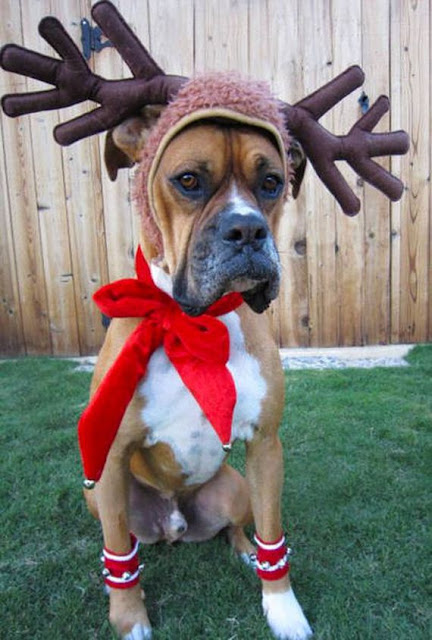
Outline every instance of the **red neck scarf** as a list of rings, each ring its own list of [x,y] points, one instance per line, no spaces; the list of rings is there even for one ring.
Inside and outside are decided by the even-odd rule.
[[[233,379],[226,366],[229,356],[229,334],[225,325],[215,317],[231,312],[242,304],[243,300],[240,294],[232,293],[224,296],[208,308],[206,313],[198,317],[187,316],[173,299],[154,284],[149,268],[139,247],[136,257],[136,267],[137,279],[124,279],[104,286],[95,293],[94,300],[103,313],[110,317],[138,317],[143,319],[126,341],[119,355],[107,373],[81,417],[78,426],[78,436],[85,478],[96,482],[100,479],[106,459],[128,405],[140,380],[144,377],[151,354],[161,345],[183,381],[199,405],[224,445],[230,443],[233,412],[236,400],[236,392]]]

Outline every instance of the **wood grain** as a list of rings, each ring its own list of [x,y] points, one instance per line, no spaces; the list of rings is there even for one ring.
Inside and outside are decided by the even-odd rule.
[[[32,154],[36,201],[36,208],[40,233],[40,249],[44,273],[51,346],[53,355],[66,355],[76,353],[79,349],[74,293],[74,284],[69,243],[69,238],[61,148],[53,143],[52,132],[59,121],[59,113],[55,110],[42,112],[29,116]],[[30,0],[22,0],[23,44],[29,49],[38,50],[45,55],[53,55],[52,49],[39,35],[34,26],[46,15],[48,3],[35,3]],[[39,81],[28,79],[27,87],[30,92],[40,90],[43,86]]]
[[[431,78],[429,66],[430,57],[429,4],[423,1],[415,2],[401,2],[401,75],[403,79],[401,98],[403,113],[411,134],[411,146],[409,152],[402,160],[402,169],[407,181],[407,192],[402,203],[401,222],[401,248],[400,317],[399,336],[401,341],[414,342],[426,339],[428,332],[428,311],[430,288],[428,279],[430,259],[429,232],[430,226],[430,217],[426,215],[430,202],[430,157],[431,141],[429,136],[430,128],[430,93],[428,89]]]
[[[2,131],[4,139],[6,177],[11,215],[12,235],[14,247],[9,249],[9,255],[15,253],[19,298],[22,311],[22,323],[26,354],[52,353],[51,337],[49,326],[49,315],[44,268],[41,252],[41,238],[39,224],[33,160],[31,150],[31,140],[30,119],[24,117],[11,120],[4,117]],[[20,3],[6,3],[0,24],[2,42],[12,41],[19,44],[23,43],[22,33],[23,29]],[[11,93],[27,90],[27,81],[17,76],[3,74],[2,89]]]
[[[365,183],[364,190],[364,281],[362,305],[362,313],[363,341],[367,344],[387,344],[390,338],[390,257],[391,227],[390,202],[374,188]],[[390,33],[389,6],[384,2],[372,3],[367,0],[362,0],[362,29],[363,67],[369,71],[363,90],[368,97],[370,105],[381,95],[387,93],[389,86],[390,62]],[[390,122],[388,113],[375,128],[377,132],[388,131]],[[387,158],[375,160],[388,170],[391,162]]]

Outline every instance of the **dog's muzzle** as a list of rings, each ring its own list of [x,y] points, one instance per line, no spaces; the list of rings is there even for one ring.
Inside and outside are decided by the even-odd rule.
[[[280,282],[280,265],[278,253],[270,230],[266,220],[259,210],[251,210],[244,214],[227,207],[210,219],[199,232],[189,248],[189,252],[174,279],[173,295],[184,311],[190,315],[200,315],[214,302],[226,293],[236,291],[241,293],[246,303],[257,313],[263,312],[278,294]]]

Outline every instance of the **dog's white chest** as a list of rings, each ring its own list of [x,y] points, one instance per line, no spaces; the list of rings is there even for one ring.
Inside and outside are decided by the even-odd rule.
[[[147,447],[160,442],[168,444],[173,451],[180,466],[187,477],[186,484],[199,484],[207,481],[215,474],[222,464],[225,454],[217,435],[196,401],[183,383],[179,375],[165,354],[163,348],[159,348],[152,356],[149,363],[147,375],[139,387],[139,392],[145,399],[146,403],[142,413],[142,418],[149,431],[145,443]],[[258,361],[246,352],[239,316],[233,312],[219,318],[227,326],[230,336],[230,357],[227,365],[235,382],[237,399],[233,419],[232,434],[233,440],[238,439],[249,440],[252,436],[260,415],[262,401],[266,393],[266,384],[261,374]]]

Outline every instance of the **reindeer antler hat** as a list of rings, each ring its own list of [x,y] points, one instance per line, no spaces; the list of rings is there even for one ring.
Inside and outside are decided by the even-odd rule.
[[[102,0],[92,7],[93,18],[116,48],[132,72],[133,77],[121,80],[107,80],[91,72],[81,54],[58,20],[53,17],[44,17],[39,26],[39,33],[56,51],[62,59],[54,59],[13,44],[4,46],[0,53],[0,64],[4,69],[43,81],[54,86],[51,90],[3,96],[2,101],[3,112],[12,117],[39,111],[66,107],[89,99],[101,105],[92,111],[57,126],[54,130],[55,140],[64,146],[88,136],[110,130],[130,116],[138,114],[145,105],[165,104],[174,100],[181,87],[187,82],[187,78],[166,74],[151,57],[113,5],[107,0]],[[389,98],[381,96],[346,135],[337,136],[324,129],[317,121],[340,101],[363,83],[364,75],[359,66],[353,66],[310,95],[293,105],[280,102],[286,130],[299,141],[318,175],[337,200],[346,215],[353,215],[360,210],[360,202],[335,165],[336,161],[345,160],[365,180],[381,191],[392,200],[398,200],[404,191],[402,182],[371,159],[375,157],[405,154],[410,142],[406,132],[373,133],[373,129],[389,108]]]
[[[156,218],[156,210],[154,206],[152,189],[154,176],[161,158],[170,141],[182,130],[196,122],[211,119],[223,119],[263,129],[272,137],[277,147],[285,168],[286,186],[293,174],[289,160],[290,148],[290,137],[284,125],[284,118],[280,102],[272,96],[266,84],[243,79],[236,73],[208,73],[184,84],[173,101],[168,105],[152,129],[143,149],[143,153],[135,182],[135,196],[142,219],[145,235],[153,244],[157,250],[162,251],[162,237]]]

